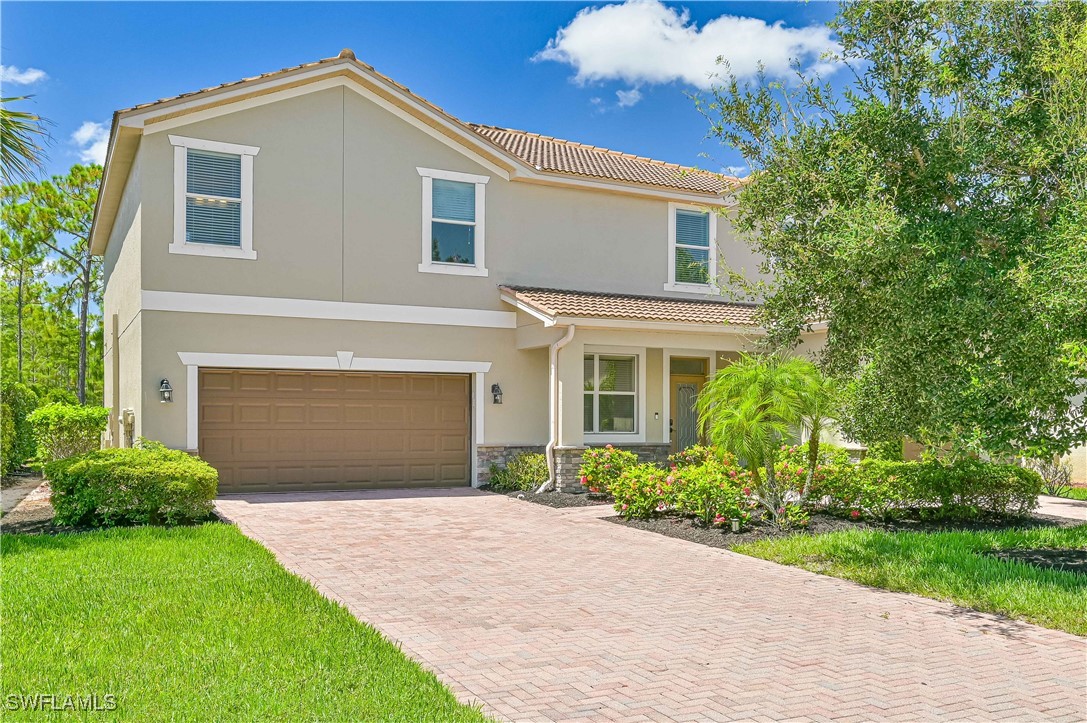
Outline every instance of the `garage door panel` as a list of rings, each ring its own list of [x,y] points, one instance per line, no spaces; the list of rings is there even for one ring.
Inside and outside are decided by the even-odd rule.
[[[468,484],[470,465],[469,377],[463,375],[390,374],[237,370],[200,370],[200,454],[219,470],[221,492],[337,489]]]

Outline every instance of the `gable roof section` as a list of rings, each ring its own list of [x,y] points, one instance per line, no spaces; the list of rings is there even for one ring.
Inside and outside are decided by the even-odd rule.
[[[501,286],[500,290],[508,300],[553,324],[562,319],[602,319],[681,324],[709,325],[757,328],[757,306],[721,300],[703,300],[579,291],[517,286]]]
[[[504,170],[510,180],[595,188],[606,191],[665,197],[714,205],[723,203],[722,193],[739,185],[740,180],[686,167],[521,131],[465,123],[359,60],[346,48],[338,56],[298,65],[126,108],[114,113],[104,173],[91,231],[92,252],[103,254],[124,186],[144,128],[160,127],[189,115],[342,76],[363,84],[388,105],[413,117],[447,142]]]
[[[518,130],[468,123],[472,130],[539,170],[650,185],[697,193],[721,194],[728,188],[739,184],[739,179],[718,175],[702,170],[570,141]]]

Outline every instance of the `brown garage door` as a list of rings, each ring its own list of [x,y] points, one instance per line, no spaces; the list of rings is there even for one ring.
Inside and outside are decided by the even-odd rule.
[[[199,453],[219,471],[221,492],[350,489],[468,485],[470,470],[469,443],[470,432],[469,379],[466,375],[342,373],[215,369],[201,369],[199,381]]]

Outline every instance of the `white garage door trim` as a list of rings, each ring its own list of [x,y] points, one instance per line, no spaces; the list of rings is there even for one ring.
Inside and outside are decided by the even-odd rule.
[[[309,356],[190,352],[177,352],[181,363],[186,366],[186,433],[188,450],[197,450],[199,442],[199,371],[200,367],[304,370],[339,370],[343,371],[471,374],[472,382],[471,481],[473,488],[479,485],[478,445],[484,443],[485,373],[490,370],[493,362],[422,359],[355,358],[352,352],[339,351],[333,356]]]

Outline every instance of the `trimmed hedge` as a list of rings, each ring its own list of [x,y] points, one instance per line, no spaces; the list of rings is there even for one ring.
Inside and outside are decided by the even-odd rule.
[[[37,444],[37,460],[45,464],[95,450],[101,446],[101,437],[108,421],[109,410],[99,406],[82,406],[56,402],[38,408],[27,417],[33,428]]]
[[[638,455],[634,452],[617,448],[609,444],[602,448],[587,448],[582,455],[582,463],[579,468],[580,481],[582,485],[588,488],[590,492],[606,494],[611,492],[611,487],[627,469],[633,468],[639,464]]]
[[[505,492],[510,491],[532,491],[539,487],[550,478],[545,455],[538,453],[521,453],[510,460],[505,467],[500,467],[494,464],[490,465],[490,474],[489,485],[492,490]]]
[[[55,520],[58,524],[105,527],[128,523],[171,525],[205,519],[211,515],[217,490],[218,476],[216,470],[199,458],[177,450],[170,450],[157,443],[149,443],[143,448],[110,448],[52,462],[44,467],[51,484]]]
[[[37,407],[39,402],[38,395],[28,386],[12,381],[0,387],[0,400],[3,406],[2,436],[0,440],[2,448],[2,473],[8,474],[20,468],[35,455],[36,443],[33,429],[27,418]]]
[[[1042,477],[1036,472],[1016,465],[991,463],[973,459],[965,459],[947,463],[938,461],[906,462],[867,459],[858,464],[828,469],[812,495],[813,499],[822,498],[829,508],[856,516],[890,519],[912,512],[941,519],[962,520],[985,516],[1026,515],[1034,509],[1043,486]]]

